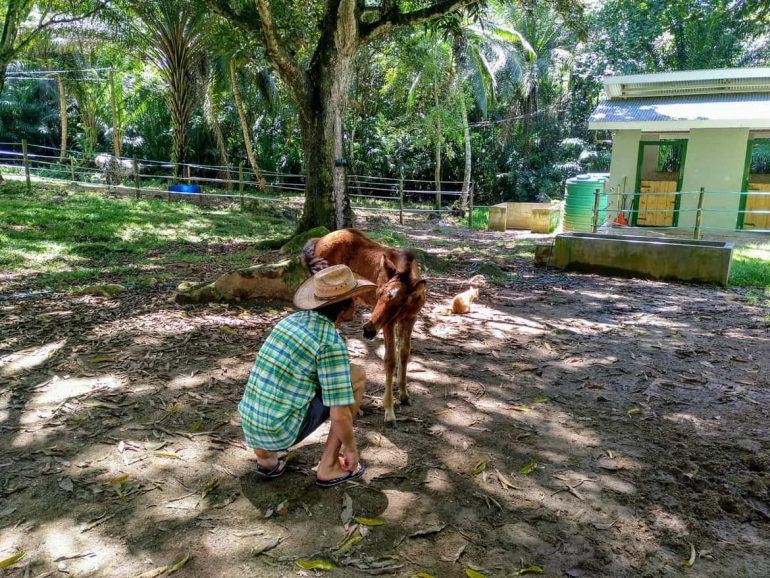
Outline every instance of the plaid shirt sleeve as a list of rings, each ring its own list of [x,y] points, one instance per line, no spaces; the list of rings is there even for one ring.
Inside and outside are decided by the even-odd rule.
[[[349,356],[345,343],[341,341],[322,347],[318,352],[316,358],[318,376],[321,389],[323,404],[328,407],[333,407],[353,405],[355,401],[351,382]]]

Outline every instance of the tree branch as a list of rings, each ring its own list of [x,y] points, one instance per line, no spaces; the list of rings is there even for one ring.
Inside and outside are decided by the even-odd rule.
[[[236,27],[248,32],[261,32],[261,24],[259,14],[252,8],[243,8],[236,11],[227,0],[206,0],[206,4],[215,12],[227,20]]]
[[[444,0],[421,9],[401,14],[397,7],[389,10],[373,23],[360,23],[360,36],[363,41],[369,41],[394,29],[425,23],[438,19],[449,13],[457,11],[479,1],[480,0]]]
[[[261,27],[264,39],[266,56],[276,67],[282,79],[290,88],[294,92],[297,99],[305,93],[305,80],[302,71],[295,61],[290,58],[280,43],[276,33],[275,26],[273,22],[269,0],[256,0],[257,10],[259,14]]]
[[[25,38],[18,43],[14,48],[14,53],[17,54],[22,50],[38,35],[43,31],[53,26],[81,21],[90,18],[106,6],[106,2],[100,2],[91,10],[84,14],[67,18],[58,18],[62,13],[55,14],[47,21],[42,23],[42,15],[41,20],[33,30],[27,34]]]

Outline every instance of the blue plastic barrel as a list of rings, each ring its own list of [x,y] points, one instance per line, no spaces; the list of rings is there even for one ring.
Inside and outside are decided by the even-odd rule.
[[[168,191],[173,192],[185,194],[201,194],[201,187],[198,185],[168,185]]]

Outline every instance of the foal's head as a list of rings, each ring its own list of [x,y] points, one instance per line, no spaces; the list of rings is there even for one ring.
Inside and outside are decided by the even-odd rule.
[[[416,315],[425,302],[426,281],[420,278],[416,266],[414,255],[410,253],[405,253],[396,266],[385,254],[381,258],[377,283],[376,302],[370,320],[363,326],[364,336],[369,339],[373,339],[382,327],[394,322],[400,318]]]

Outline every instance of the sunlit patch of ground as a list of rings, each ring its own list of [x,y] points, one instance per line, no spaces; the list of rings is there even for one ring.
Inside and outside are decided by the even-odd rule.
[[[252,474],[253,459],[243,442],[236,408],[255,353],[268,331],[290,309],[274,302],[180,307],[171,302],[172,286],[132,286],[114,299],[55,292],[0,301],[0,562],[21,551],[26,554],[7,571],[12,577],[53,573],[133,575],[181,566],[173,576],[303,576],[296,561],[323,559],[335,566],[330,576],[367,576],[390,563],[395,575],[464,576],[468,567],[490,576],[508,576],[530,565],[541,566],[546,576],[622,576],[679,574],[693,544],[697,551],[692,576],[770,576],[767,415],[770,348],[764,303],[743,291],[564,274],[532,268],[526,235],[478,232],[418,221],[389,228],[392,241],[448,257],[428,272],[429,301],[415,329],[410,377],[411,407],[397,407],[398,425],[387,429],[383,422],[382,340],[363,340],[360,320],[345,328],[351,354],[371,378],[356,433],[367,474],[359,482],[329,491],[315,488],[315,470],[328,426],[324,426],[292,452],[285,476],[265,484]],[[223,268],[221,248],[162,246],[122,256],[121,266],[150,265],[169,278],[207,279]],[[487,261],[505,268],[502,278],[484,285],[470,315],[454,317],[441,312]],[[347,534],[361,539],[345,555],[336,550]],[[258,259],[262,253],[240,246],[238,258]],[[19,292],[38,287],[17,278]],[[162,225],[151,224],[153,235],[163,238]],[[238,218],[212,212],[211,220]]]

